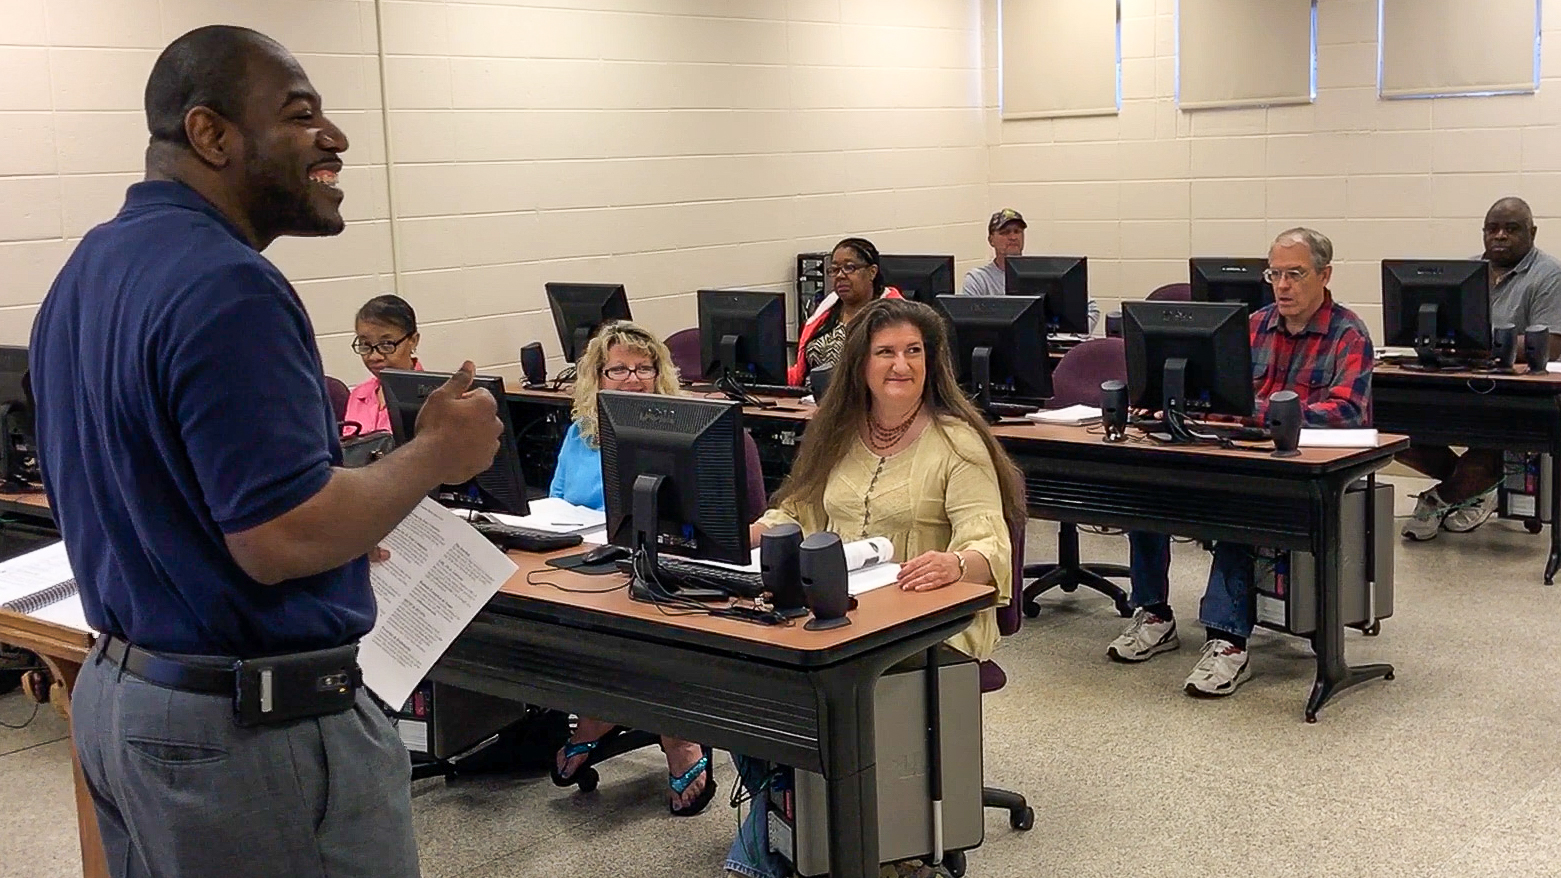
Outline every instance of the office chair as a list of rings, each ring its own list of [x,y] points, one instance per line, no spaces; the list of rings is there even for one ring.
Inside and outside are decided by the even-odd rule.
[[[1024,566],[1025,524],[1021,522],[1011,528],[1011,541],[1013,545],[1013,591],[1008,603],[996,610],[1000,636],[1012,636],[1021,628],[1023,615],[1020,610],[1022,595],[1021,585]],[[1022,794],[997,788],[982,786],[982,808],[1000,809],[1008,811],[1011,828],[1020,831],[1029,831],[1034,825],[1034,812]],[[995,661],[987,660],[979,664],[980,690],[983,695],[1003,689],[1007,681],[1006,673]],[[966,851],[952,851],[945,854],[944,863],[951,875],[957,878],[964,875],[967,867]]]
[[[1189,283],[1173,283],[1160,286],[1148,295],[1147,299],[1153,301],[1191,301],[1191,288]]]
[[[1040,615],[1038,596],[1057,586],[1072,594],[1080,585],[1092,589],[1112,599],[1120,616],[1131,617],[1132,610],[1127,593],[1109,579],[1129,577],[1129,567],[1117,564],[1082,564],[1080,557],[1078,528],[1076,524],[1065,522],[1059,524],[1057,562],[1025,566],[1023,575],[1034,579],[1023,591],[1023,611],[1032,618]],[[1084,341],[1066,353],[1055,368],[1053,375],[1053,396],[1047,406],[1057,408],[1079,404],[1093,406],[1100,405],[1100,384],[1109,380],[1127,380],[1123,339],[1109,337]]]
[[[673,362],[678,370],[680,379],[686,382],[698,381],[703,377],[701,345],[698,327],[677,331],[665,339],[665,343],[672,357]]]
[[[329,399],[338,425],[344,421],[350,394],[348,386],[340,380],[326,375],[325,380]]]

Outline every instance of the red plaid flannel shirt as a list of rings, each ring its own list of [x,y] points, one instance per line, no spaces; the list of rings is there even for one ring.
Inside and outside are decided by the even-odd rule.
[[[1306,427],[1368,427],[1371,423],[1371,378],[1374,356],[1368,329],[1356,314],[1333,301],[1331,293],[1325,293],[1324,302],[1300,333],[1289,334],[1275,305],[1265,306],[1250,317],[1250,327],[1257,423],[1263,423],[1270,395],[1283,390],[1295,391],[1302,400],[1304,421]]]

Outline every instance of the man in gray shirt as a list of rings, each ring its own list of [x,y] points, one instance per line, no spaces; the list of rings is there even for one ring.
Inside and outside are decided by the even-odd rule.
[[[1511,324],[1520,335],[1531,325],[1549,326],[1549,357],[1554,359],[1561,354],[1561,262],[1534,246],[1536,227],[1531,209],[1521,198],[1509,197],[1497,201],[1487,212],[1483,226],[1484,250],[1482,257],[1490,264],[1491,325]],[[1412,540],[1430,540],[1442,529],[1454,532],[1468,532],[1482,525],[1494,512],[1498,485],[1503,475],[1503,452],[1498,449],[1470,449],[1460,456],[1447,447],[1417,444],[1396,458],[1415,470],[1437,479],[1438,484],[1421,495],[1413,515],[1401,532]]]
[[[961,291],[961,295],[1001,296],[1006,294],[1006,259],[1010,256],[1023,256],[1027,224],[1019,212],[1011,208],[1004,208],[992,214],[988,226],[988,240],[994,251],[994,260],[971,270],[966,274]],[[1097,302],[1091,299],[1088,304],[1089,328],[1092,335],[1100,319],[1100,309]]]

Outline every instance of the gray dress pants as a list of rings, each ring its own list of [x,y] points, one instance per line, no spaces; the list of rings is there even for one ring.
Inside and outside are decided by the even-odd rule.
[[[231,698],[171,690],[144,681],[123,671],[94,651],[81,671],[72,699],[73,737],[94,805],[111,875],[123,878],[418,878],[419,868],[410,810],[409,755],[387,718],[362,690],[354,710],[280,725],[240,729],[234,722]]]

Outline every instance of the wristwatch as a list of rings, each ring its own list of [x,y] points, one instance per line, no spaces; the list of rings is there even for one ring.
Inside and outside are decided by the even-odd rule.
[[[966,562],[963,556],[960,552],[953,552],[956,558],[959,568],[959,575],[956,581],[963,581],[965,578],[967,566]]]

